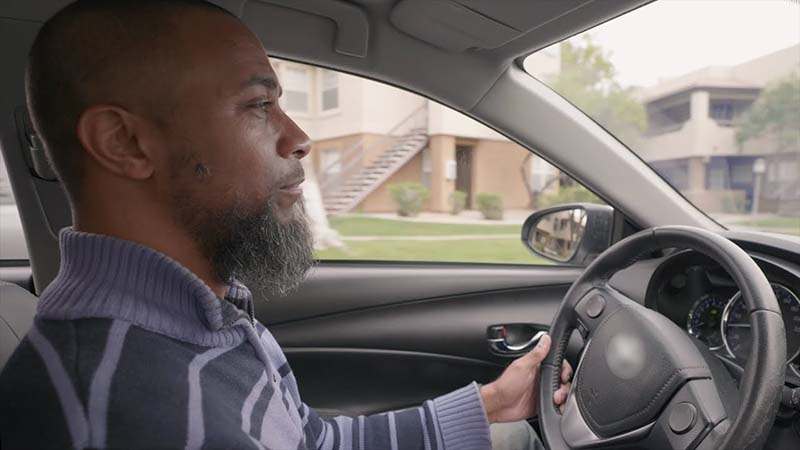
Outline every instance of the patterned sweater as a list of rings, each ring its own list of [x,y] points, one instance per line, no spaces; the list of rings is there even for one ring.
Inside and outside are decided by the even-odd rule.
[[[149,248],[123,240],[64,229],[60,235],[62,261],[59,275],[41,296],[34,324],[0,375],[0,448],[178,448],[368,450],[451,450],[490,449],[488,421],[475,383],[411,409],[366,416],[323,419],[302,401],[292,372],[276,340],[255,318],[250,292],[241,284],[234,282],[221,300],[198,277],[172,259]]]

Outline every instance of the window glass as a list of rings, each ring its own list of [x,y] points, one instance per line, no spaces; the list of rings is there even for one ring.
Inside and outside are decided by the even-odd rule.
[[[337,97],[338,114],[324,114],[325,107],[314,108],[313,113],[293,116],[313,141],[312,153],[303,161],[306,166],[305,203],[315,235],[316,256],[324,260],[370,260],[545,264],[552,263],[534,255],[522,244],[520,237],[522,223],[536,209],[563,203],[599,200],[587,190],[532,153],[472,119],[415,94],[355,76],[320,69],[321,82],[314,84],[318,89],[348,92],[347,97]]]
[[[286,111],[305,113],[310,110],[309,104],[310,96],[309,90],[310,84],[310,70],[305,67],[299,67],[295,65],[285,65],[281,82],[283,90],[283,95],[281,99],[283,106]]]
[[[337,109],[339,104],[338,74],[332,70],[321,69],[321,111],[327,111]]]
[[[661,0],[644,6],[528,56],[524,64],[528,72],[564,97],[624,143],[692,204],[728,228],[755,230],[800,236],[800,32],[800,2],[777,0],[750,1],[740,0]]]
[[[0,154],[0,260],[28,260],[28,253],[20,219],[3,158]]]

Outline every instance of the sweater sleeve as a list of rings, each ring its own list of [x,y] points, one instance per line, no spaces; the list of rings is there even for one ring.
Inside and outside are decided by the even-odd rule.
[[[491,446],[488,420],[479,393],[477,384],[473,383],[451,393],[426,402],[419,407],[366,416],[350,417],[341,416],[330,419],[322,419],[315,411],[304,404],[300,407],[305,426],[307,439],[319,450],[365,450],[369,449],[406,450],[489,450]]]

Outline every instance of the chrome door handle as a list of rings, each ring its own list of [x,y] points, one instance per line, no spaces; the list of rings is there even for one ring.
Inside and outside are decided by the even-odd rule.
[[[526,341],[514,343],[509,342],[509,334],[506,329],[514,326],[518,327],[522,326],[530,330],[534,327],[528,324],[516,324],[507,326],[503,325],[495,326],[489,328],[489,337],[488,341],[491,350],[495,353],[503,355],[508,355],[521,353],[533,348],[546,333],[546,331],[542,330],[537,331]]]

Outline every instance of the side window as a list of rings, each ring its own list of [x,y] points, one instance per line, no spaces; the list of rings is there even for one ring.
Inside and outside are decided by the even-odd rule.
[[[337,71],[324,70],[320,70],[320,84],[319,88],[320,98],[320,111],[331,111],[339,109],[339,100],[338,77]]]
[[[0,260],[27,260],[29,259],[20,219],[3,158],[0,154]]]
[[[371,260],[546,264],[553,263],[531,253],[520,241],[521,227],[526,218],[536,209],[568,202],[600,202],[594,195],[539,157],[483,125],[455,111],[412,93],[355,76],[307,66],[308,74],[316,79],[314,97],[318,103],[307,116],[288,112],[313,140],[312,154],[306,159],[306,208],[313,223],[318,258],[324,260]],[[275,66],[298,64],[275,60]],[[337,114],[325,113],[336,107]],[[284,93],[288,92],[284,78]]]

